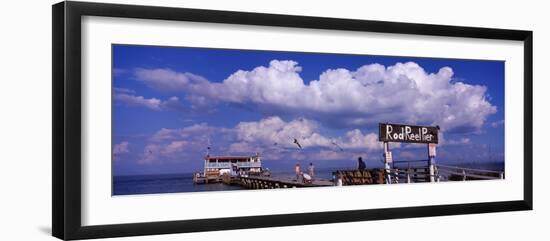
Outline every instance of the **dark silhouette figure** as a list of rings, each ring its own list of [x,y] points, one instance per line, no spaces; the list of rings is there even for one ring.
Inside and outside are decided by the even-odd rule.
[[[358,169],[361,170],[365,170],[366,168],[365,162],[363,161],[362,157],[358,157]]]

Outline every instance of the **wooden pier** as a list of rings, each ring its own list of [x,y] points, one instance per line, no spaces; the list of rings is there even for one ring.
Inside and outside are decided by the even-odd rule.
[[[225,184],[232,185],[239,185],[248,189],[268,189],[287,188],[318,187],[335,186],[339,184],[332,180],[315,179],[310,182],[301,182],[288,178],[254,176],[250,176],[246,177],[231,177],[233,178],[225,177],[223,180]],[[340,184],[346,186],[351,185],[385,184],[384,174],[385,176],[385,169],[370,169],[366,170],[339,170],[332,173],[338,181],[339,178],[342,182]]]
[[[222,182],[227,185],[233,185],[240,186],[247,189],[267,189],[290,188],[315,187],[359,185],[386,184],[411,183],[431,182],[431,178],[429,168],[425,160],[411,161],[395,162],[390,169],[376,168],[361,170],[356,169],[352,170],[337,170],[333,172],[334,180],[316,179],[308,182],[298,181],[289,177],[277,177],[256,175],[240,176],[231,176],[226,174],[219,176],[211,176],[201,177],[200,180],[196,180],[196,184],[204,184]],[[433,179],[437,182],[442,181],[460,181],[473,180],[504,179],[504,172],[440,165],[436,165],[435,175]]]
[[[315,179],[311,182],[300,182],[292,179],[284,178],[267,177],[255,176],[250,176],[246,177],[237,177],[229,182],[233,185],[239,185],[245,188],[250,189],[267,189],[290,188],[313,187],[335,186],[333,182],[328,180],[315,180]]]

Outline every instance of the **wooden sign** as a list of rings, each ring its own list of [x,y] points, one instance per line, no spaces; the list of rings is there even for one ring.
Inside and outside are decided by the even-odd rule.
[[[396,142],[419,143],[438,143],[438,134],[439,128],[437,127],[424,126],[406,125],[401,124],[379,123],[379,141],[386,142]]]

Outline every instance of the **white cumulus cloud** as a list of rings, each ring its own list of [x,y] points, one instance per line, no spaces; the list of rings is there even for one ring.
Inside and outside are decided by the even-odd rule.
[[[136,68],[134,71],[135,78],[144,83],[148,86],[154,89],[164,91],[172,92],[176,91],[180,91],[188,89],[191,85],[203,83],[209,83],[206,79],[200,76],[190,73],[182,73],[174,71],[170,69],[150,69]]]
[[[114,145],[113,150],[113,154],[116,155],[127,153],[129,152],[129,147],[128,149],[129,143],[128,141],[124,141],[120,143]]]
[[[161,100],[154,98],[147,99],[142,96],[137,96],[129,94],[120,93],[114,95],[114,101],[122,103],[131,106],[140,106],[145,107],[152,110],[160,111],[162,107],[160,107],[162,103]]]
[[[134,94],[133,90],[115,88],[115,93],[113,96],[114,102],[129,106],[144,107],[156,111],[174,110],[179,111],[186,109],[180,101],[178,97],[174,96],[168,99],[163,101],[159,99],[155,98],[146,98],[142,96],[138,96]]]
[[[151,143],[145,146],[142,158],[138,160],[138,163],[143,164],[151,164],[155,162],[174,161],[174,158],[184,157],[186,153],[194,151],[194,147],[188,141],[182,140],[172,141],[163,144]]]
[[[234,130],[237,134],[237,140],[247,143],[248,146],[260,143],[265,146],[274,145],[286,148],[300,148],[294,142],[294,138],[304,149],[309,147],[318,148],[341,149],[364,149],[373,150],[380,149],[381,145],[378,140],[378,136],[374,133],[363,134],[358,128],[347,132],[344,136],[331,137],[323,134],[320,129],[320,125],[315,121],[302,118],[287,122],[276,116],[268,117],[256,122],[242,122],[238,124]],[[239,144],[236,147],[243,146]]]
[[[113,154],[113,160],[118,160],[120,159],[120,155],[123,155],[129,153],[129,142],[127,141],[122,141],[122,142],[115,144],[113,147],[112,156]]]
[[[361,154],[366,157],[365,152],[380,150],[382,147],[375,133],[363,133],[357,129],[350,130],[341,136],[332,136],[324,134],[318,122],[302,118],[286,121],[276,116],[272,116],[257,121],[241,122],[232,128],[223,128],[210,126],[204,123],[193,125],[179,129],[170,129],[164,128],[159,130],[149,138],[149,143],[145,146],[141,163],[151,163],[155,161],[164,161],[181,159],[186,155],[193,154],[195,159],[199,160],[205,153],[208,146],[212,146],[211,154],[215,155],[219,154],[224,155],[234,154],[239,155],[252,155],[257,152],[273,160],[285,159],[289,157],[294,158],[329,160],[336,160],[351,159]],[[301,150],[295,142],[295,138],[302,148]]]
[[[211,82],[202,77],[189,73],[181,73],[168,69],[136,69],[135,77],[152,88],[162,90],[177,90],[185,92],[188,100],[199,106],[204,106],[208,103],[227,102],[247,105],[267,114],[298,115],[325,122],[330,125],[343,126],[363,126],[375,124],[379,122],[400,122],[439,125],[445,130],[454,130],[464,132],[480,130],[488,115],[495,113],[497,109],[487,99],[487,87],[452,81],[453,69],[445,66],[435,73],[428,73],[420,66],[414,62],[400,63],[387,67],[379,64],[364,65],[355,70],[341,69],[329,69],[323,72],[318,79],[306,83],[300,76],[302,69],[295,61],[272,60],[267,66],[260,66],[250,70],[238,70],[221,82]]]

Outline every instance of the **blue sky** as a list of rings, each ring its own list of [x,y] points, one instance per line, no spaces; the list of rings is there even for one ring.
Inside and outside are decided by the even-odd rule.
[[[318,166],[337,167],[354,166],[356,157],[361,156],[372,166],[381,165],[381,146],[377,139],[377,122],[387,122],[442,126],[443,140],[439,145],[437,161],[445,163],[503,161],[504,151],[504,62],[498,61],[445,59],[312,53],[168,47],[113,45],[113,170],[115,175],[191,172],[200,170],[206,147],[211,145],[213,155],[252,155],[258,151],[262,154],[264,165],[273,169],[287,169],[297,162],[313,162]],[[408,145],[392,144],[395,159],[404,160],[425,159],[425,145]],[[297,138],[304,148],[300,150],[291,140]]]

